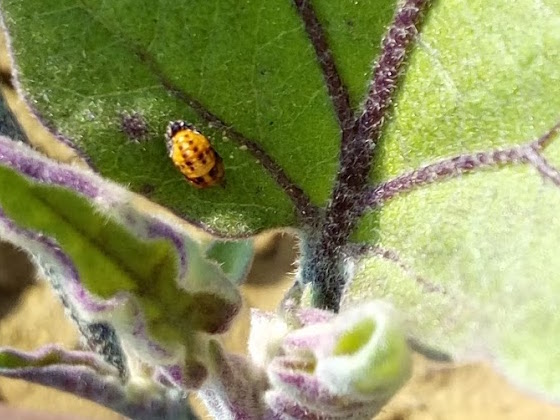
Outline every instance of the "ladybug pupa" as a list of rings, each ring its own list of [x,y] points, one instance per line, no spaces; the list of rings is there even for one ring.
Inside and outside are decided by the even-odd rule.
[[[174,164],[185,177],[190,184],[197,188],[205,188],[218,185],[224,185],[224,177],[225,173],[222,159],[216,151],[214,150],[206,136],[202,134],[192,125],[183,121],[175,121],[169,123],[166,133],[166,142],[169,156]]]

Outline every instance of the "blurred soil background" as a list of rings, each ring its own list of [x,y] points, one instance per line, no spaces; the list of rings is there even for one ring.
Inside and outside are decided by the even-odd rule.
[[[530,420],[547,420],[560,419],[560,407],[549,405],[522,393],[510,385],[485,365],[452,366],[428,361],[416,355],[413,378],[385,408],[375,420]],[[46,282],[37,277],[25,254],[4,243],[0,243],[0,345],[32,350],[49,343],[59,343],[69,348],[80,348],[76,329],[65,316],[63,309]],[[266,233],[257,238],[257,254],[249,278],[242,288],[244,307],[234,326],[223,338],[230,351],[244,352],[248,331],[249,307],[274,310],[292,281],[295,268],[293,263],[297,255],[297,244],[291,236],[278,233]],[[58,391],[25,382],[0,378],[0,420],[24,419],[23,415],[10,410],[17,408],[50,414],[48,419],[79,419],[115,420],[124,418],[102,407]],[[59,160],[80,164],[79,160],[71,150],[53,141],[46,131],[29,115],[6,79],[2,78],[2,91],[35,147],[50,156]],[[10,74],[3,41],[0,37],[0,74]],[[162,211],[145,200],[139,198],[139,205]]]

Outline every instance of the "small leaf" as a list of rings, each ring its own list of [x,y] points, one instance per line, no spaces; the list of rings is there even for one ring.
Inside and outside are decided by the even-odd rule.
[[[16,350],[0,348],[0,376],[26,380],[39,384],[56,388],[96,402],[112,409],[128,417],[140,420],[172,420],[187,420],[196,418],[183,395],[177,390],[137,383],[121,384],[117,371],[101,361],[94,353],[73,351],[68,351],[56,346],[49,346],[32,353],[21,352]]]
[[[196,362],[197,352],[203,352],[196,340],[206,341],[205,334],[225,331],[239,307],[240,298],[237,290],[227,279],[217,265],[206,260],[202,246],[188,236],[188,232],[163,220],[141,212],[131,206],[129,193],[120,187],[102,180],[88,171],[50,161],[23,145],[0,137],[0,236],[28,251],[80,322],[88,323],[83,329],[97,323],[106,323],[115,329],[120,340],[156,364],[185,363],[185,348],[189,348],[189,354]]]
[[[6,348],[0,350],[0,369],[4,370],[2,371],[36,367],[44,367],[52,365],[59,365],[64,364],[69,366],[73,365],[87,367],[94,370],[101,375],[110,375],[117,377],[117,373],[113,367],[105,363],[94,354],[90,352],[68,351],[56,345],[52,345],[44,347],[33,353],[28,353]]]
[[[208,246],[206,253],[207,256],[218,263],[223,271],[234,284],[240,284],[245,280],[251,267],[254,255],[254,247],[252,238],[246,240],[226,241],[216,240],[212,241]]]

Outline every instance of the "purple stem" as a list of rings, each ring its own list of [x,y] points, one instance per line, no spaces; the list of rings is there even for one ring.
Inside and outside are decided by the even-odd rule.
[[[340,168],[335,183],[330,203],[327,208],[321,234],[317,237],[308,238],[309,254],[304,250],[303,271],[306,277],[303,281],[312,281],[314,296],[314,305],[338,311],[341,296],[346,279],[342,248],[355,226],[360,215],[361,196],[367,187],[374,154],[374,148],[380,136],[382,127],[394,96],[401,71],[405,62],[406,54],[418,32],[418,28],[430,2],[426,0],[407,0],[398,10],[383,40],[381,54],[374,68],[373,77],[363,110],[352,130],[352,134],[341,138]],[[315,266],[308,269],[305,264]]]
[[[530,164],[546,179],[552,181],[555,185],[560,186],[560,171],[549,163],[543,156],[542,152],[560,131],[560,121],[539,138],[525,145],[517,146],[485,152],[478,152],[470,154],[464,154],[445,159],[439,162],[433,163],[399,176],[369,189],[363,197],[361,212],[378,208],[393,197],[410,192],[420,187],[447,179],[455,178],[463,174],[493,168],[497,168],[505,165],[522,164]]]

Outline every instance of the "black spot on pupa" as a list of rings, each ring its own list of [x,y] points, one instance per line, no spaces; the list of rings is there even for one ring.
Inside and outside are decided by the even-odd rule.
[[[173,137],[176,133],[184,129],[189,127],[189,124],[184,122],[185,121],[171,121],[168,125],[166,132],[166,137],[169,139]]]
[[[350,27],[354,27],[354,21],[352,20],[347,20],[346,23],[347,26]]]
[[[141,141],[146,140],[149,132],[148,126],[146,121],[142,115],[138,113],[134,112],[135,113],[122,113],[120,116],[120,128],[123,133],[131,140],[137,142]]]

